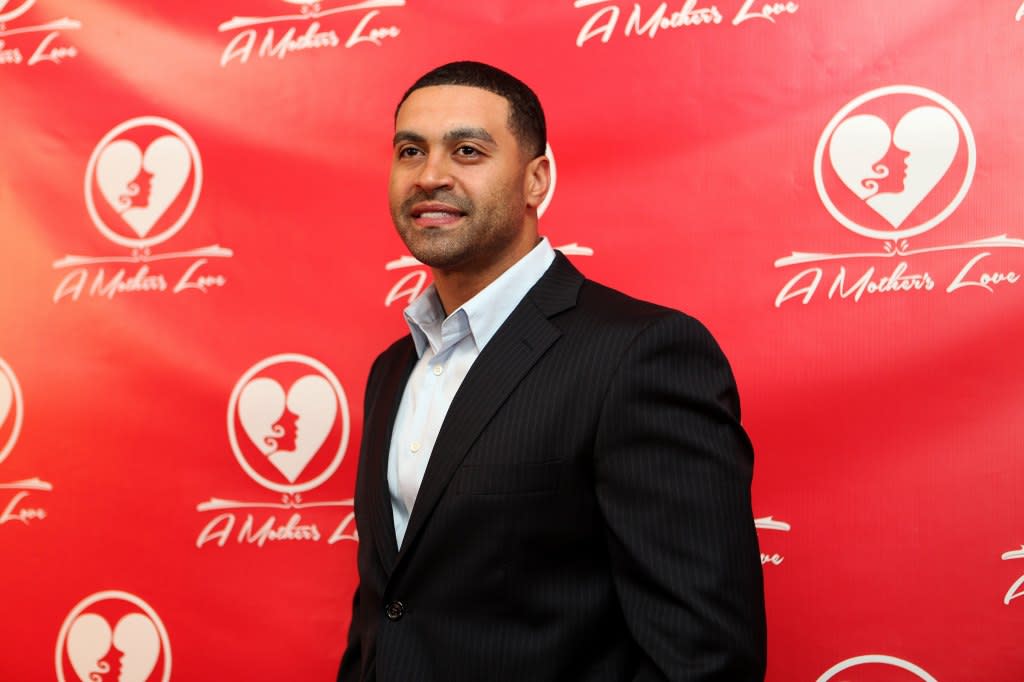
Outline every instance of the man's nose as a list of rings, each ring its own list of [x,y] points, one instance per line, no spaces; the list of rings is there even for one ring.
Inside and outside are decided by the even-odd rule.
[[[430,192],[444,188],[451,188],[454,181],[451,174],[451,166],[450,159],[444,154],[429,154],[422,165],[415,182],[423,191]]]

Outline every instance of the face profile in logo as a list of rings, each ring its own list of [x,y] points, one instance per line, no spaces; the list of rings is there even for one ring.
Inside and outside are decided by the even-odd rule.
[[[829,159],[842,182],[861,199],[869,200],[880,193],[896,194],[904,192],[906,175],[906,160],[910,153],[902,149],[892,140],[888,126],[882,119],[872,115],[858,115],[846,119],[836,128],[829,146]]]
[[[0,462],[2,462],[13,449],[19,435],[23,416],[23,404],[21,390],[16,377],[8,364],[0,357]]]
[[[889,86],[860,96],[843,107],[827,125],[819,141],[814,160],[815,182],[820,198],[835,219],[853,232],[875,239],[892,240],[918,235],[936,226],[953,212],[965,196],[972,180],[976,161],[973,135],[965,117],[951,102],[934,92],[915,86]]]
[[[9,0],[0,0],[0,25],[1,25],[22,15],[30,9],[34,5],[36,0],[24,0],[20,2]]]
[[[107,591],[95,594],[80,602],[67,616],[59,633],[56,652],[56,669],[59,682],[165,682],[171,678],[171,654],[168,635],[161,620],[150,606],[134,595],[119,591]]]
[[[257,483],[275,492],[296,493],[312,489],[327,480],[340,465],[348,442],[349,422],[347,400],[338,379],[325,365],[310,357],[297,354],[282,354],[265,359],[248,370],[237,383],[230,398],[228,412],[228,433],[232,448],[239,464]]]
[[[92,153],[86,173],[85,196],[89,214],[102,234],[115,243],[134,248],[142,248],[162,242],[176,234],[187,221],[197,203],[202,181],[202,167],[196,144],[184,129],[169,120],[156,117],[141,117],[124,122],[106,134]]]
[[[850,658],[835,665],[818,678],[816,682],[938,682],[935,678],[917,665],[896,657],[885,655],[872,654]]]

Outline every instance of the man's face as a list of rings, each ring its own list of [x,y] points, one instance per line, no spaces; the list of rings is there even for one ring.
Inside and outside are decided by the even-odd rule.
[[[433,268],[446,271],[482,271],[520,249],[524,241],[524,223],[527,209],[526,170],[528,161],[521,153],[519,143],[508,127],[509,102],[497,94],[474,87],[448,85],[420,88],[409,95],[398,112],[389,187],[390,210],[396,229],[414,257]]]

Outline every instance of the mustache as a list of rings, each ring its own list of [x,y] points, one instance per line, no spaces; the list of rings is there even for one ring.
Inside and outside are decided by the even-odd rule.
[[[405,200],[401,205],[402,213],[407,214],[411,213],[412,208],[416,203],[433,201],[447,204],[457,209],[467,215],[472,212],[473,206],[472,201],[467,198],[460,197],[446,190],[436,190],[431,192],[418,191]]]

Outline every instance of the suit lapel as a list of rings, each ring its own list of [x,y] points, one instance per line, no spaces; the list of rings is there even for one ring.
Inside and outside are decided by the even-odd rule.
[[[372,402],[372,416],[368,415],[369,421],[365,430],[368,442],[362,452],[373,453],[367,456],[367,463],[376,465],[368,466],[366,486],[370,499],[370,519],[373,526],[372,533],[381,562],[389,575],[393,567],[397,554],[397,542],[387,477],[389,451],[394,422],[406,382],[416,362],[416,352],[411,337],[406,337],[395,350],[395,358],[390,362],[385,363],[386,369]]]
[[[472,445],[514,389],[562,333],[547,318],[574,305],[583,278],[561,253],[557,253],[555,262],[516,308],[476,359],[454,398],[440,430],[415,502],[398,560],[414,542],[418,534]]]

